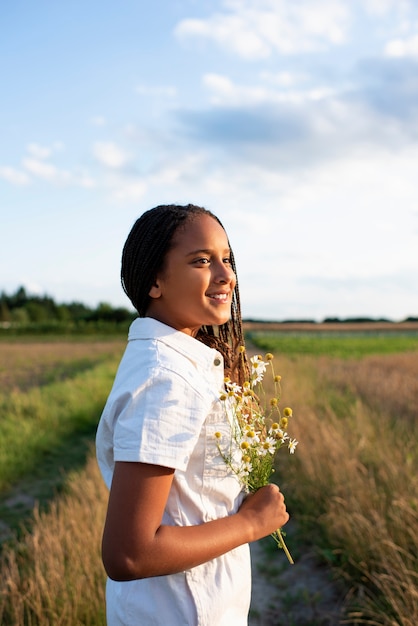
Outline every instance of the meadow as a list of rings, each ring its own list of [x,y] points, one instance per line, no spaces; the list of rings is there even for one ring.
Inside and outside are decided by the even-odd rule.
[[[320,624],[372,624],[386,626],[415,626],[418,622],[418,457],[417,453],[418,361],[418,332],[399,333],[327,334],[250,329],[249,344],[259,352],[273,351],[276,372],[282,375],[283,404],[293,407],[293,417],[288,431],[300,441],[296,455],[280,457],[276,473],[297,528],[291,538],[293,556],[297,559],[306,549],[314,549],[318,562],[328,569],[343,598],[343,609],[337,621]],[[95,464],[93,445],[96,426],[124,346],[124,340],[35,340],[0,341],[0,537],[2,544],[0,559],[0,623],[5,626],[50,626],[104,625],[104,575],[100,559],[100,542],[107,495]],[[307,626],[315,622],[293,621],[278,614],[274,625],[291,624]]]

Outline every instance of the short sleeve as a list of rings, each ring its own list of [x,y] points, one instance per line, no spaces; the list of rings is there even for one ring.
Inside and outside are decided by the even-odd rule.
[[[144,384],[127,397],[123,407],[119,407],[119,415],[115,425],[113,444],[115,461],[134,461],[160,465],[182,470],[186,468],[199,436],[203,424],[210,409],[211,400],[199,394],[193,386],[179,374],[170,370],[158,368],[149,377]]]

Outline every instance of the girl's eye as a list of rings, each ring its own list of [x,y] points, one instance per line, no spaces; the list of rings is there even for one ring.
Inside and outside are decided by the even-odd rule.
[[[232,258],[228,257],[224,259],[224,263],[231,264],[231,259]]]
[[[196,263],[202,264],[206,264],[209,263],[209,260],[210,259],[202,257],[204,258],[200,258],[196,259]]]

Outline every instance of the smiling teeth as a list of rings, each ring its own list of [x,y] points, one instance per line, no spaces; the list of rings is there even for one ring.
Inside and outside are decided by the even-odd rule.
[[[227,301],[226,300],[228,299],[228,295],[226,294],[215,294],[210,296],[208,296],[214,299],[221,300]]]

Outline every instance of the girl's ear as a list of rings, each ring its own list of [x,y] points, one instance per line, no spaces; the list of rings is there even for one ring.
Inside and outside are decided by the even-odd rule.
[[[161,295],[161,289],[158,280],[156,280],[152,286],[150,290],[148,295],[152,298],[159,298]]]

